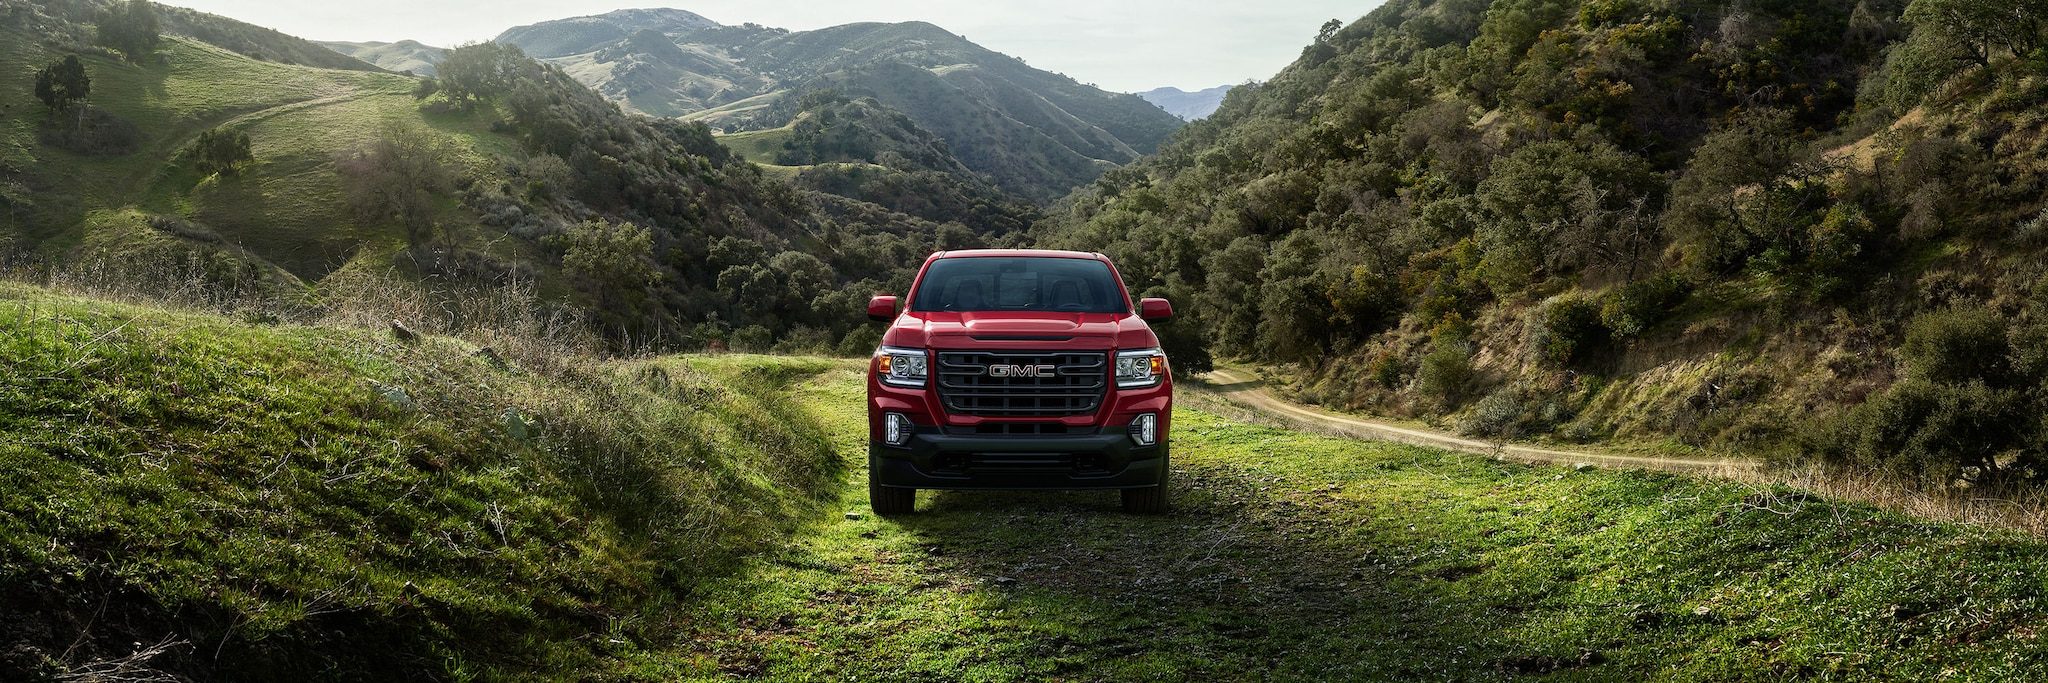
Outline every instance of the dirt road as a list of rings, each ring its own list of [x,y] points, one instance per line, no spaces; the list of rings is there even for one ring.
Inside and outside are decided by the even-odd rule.
[[[1233,369],[1217,369],[1207,375],[1207,384],[1226,398],[1240,405],[1297,423],[1359,437],[1455,450],[1515,461],[1574,464],[1582,463],[1611,468],[1633,468],[1720,474],[1729,474],[1753,471],[1761,466],[1754,461],[1705,458],[1696,459],[1612,454],[1536,447],[1478,440],[1447,433],[1343,415],[1281,399],[1267,389],[1263,380],[1253,377],[1249,371]]]

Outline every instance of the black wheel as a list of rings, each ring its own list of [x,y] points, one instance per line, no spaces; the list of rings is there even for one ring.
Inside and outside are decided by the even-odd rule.
[[[871,481],[869,487],[871,508],[875,514],[884,516],[910,513],[914,512],[917,489],[882,486]]]
[[[1165,513],[1168,509],[1168,476],[1170,472],[1170,461],[1162,462],[1162,467],[1159,484],[1153,487],[1133,489],[1121,490],[1122,506],[1127,513],[1152,514]]]

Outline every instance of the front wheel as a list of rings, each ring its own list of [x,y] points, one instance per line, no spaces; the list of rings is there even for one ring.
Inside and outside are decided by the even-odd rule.
[[[1125,489],[1121,491],[1122,505],[1126,513],[1153,514],[1163,513],[1168,510],[1168,477],[1170,473],[1170,461],[1162,461],[1158,486],[1134,489]]]
[[[884,486],[875,483],[871,480],[869,486],[871,508],[875,514],[883,516],[912,513],[915,507],[916,489]]]

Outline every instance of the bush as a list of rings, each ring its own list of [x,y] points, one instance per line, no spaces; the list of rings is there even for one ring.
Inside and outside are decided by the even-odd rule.
[[[1476,372],[1472,363],[1473,346],[1470,340],[1470,326],[1461,319],[1454,316],[1445,319],[1433,332],[1432,350],[1422,360],[1417,373],[1416,388],[1418,394],[1435,405],[1439,410],[1448,411],[1460,405],[1466,398],[1476,378]]]
[[[1667,274],[1652,279],[1635,282],[1610,291],[1603,299],[1599,314],[1600,322],[1616,340],[1633,338],[1666,319],[1672,308],[1682,302],[1689,292],[1690,284],[1676,274]]]
[[[1987,309],[1965,307],[1946,309],[1917,316],[1909,324],[1899,353],[1909,377],[1939,383],[1957,383],[1984,380],[1994,386],[2008,386],[2016,383],[2010,362],[2007,322],[2001,315]]]
[[[1538,311],[1531,337],[1538,359],[1543,362],[1559,366],[1575,364],[1589,358],[1592,351],[1608,343],[1611,335],[1602,322],[1602,308],[1591,299],[1583,296],[1569,295],[1551,300]]]
[[[2017,390],[1994,388],[1979,380],[1955,385],[1912,378],[1853,410],[1840,425],[1834,455],[1846,464],[1870,468],[1940,486],[1960,481],[1986,482],[2002,474],[2000,457],[2023,450],[2014,464],[2027,468],[2038,462],[2038,448],[2028,447],[2036,432],[2028,418],[2033,414]]]

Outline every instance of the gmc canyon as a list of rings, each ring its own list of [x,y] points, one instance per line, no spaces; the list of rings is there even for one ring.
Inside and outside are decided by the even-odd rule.
[[[935,253],[924,262],[900,310],[895,296],[875,296],[867,306],[870,319],[890,323],[870,364],[868,383],[870,503],[876,514],[911,513],[918,489],[1120,489],[1124,508],[1135,513],[1166,510],[1172,385],[1168,362],[1150,325],[1173,317],[1166,299],[1143,298],[1134,309],[1120,274],[1102,254],[1038,250],[973,250]]]

